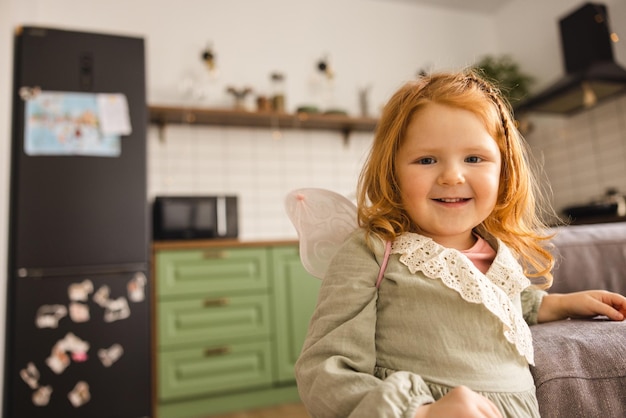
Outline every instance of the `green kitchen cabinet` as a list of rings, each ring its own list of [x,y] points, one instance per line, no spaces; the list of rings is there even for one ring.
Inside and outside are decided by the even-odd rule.
[[[278,247],[273,250],[274,278],[275,309],[276,337],[276,355],[277,379],[282,382],[294,382],[294,365],[300,353],[306,334],[311,315],[315,307],[321,281],[310,276],[301,264],[297,247]]]
[[[280,403],[298,401],[298,397],[293,368],[300,351],[317,298],[320,281],[312,277],[302,268],[296,243],[273,243],[219,245],[202,241],[195,245],[159,245],[154,247],[153,258],[155,277],[154,295],[155,329],[155,399],[158,418],[198,418],[231,411],[254,408]]]

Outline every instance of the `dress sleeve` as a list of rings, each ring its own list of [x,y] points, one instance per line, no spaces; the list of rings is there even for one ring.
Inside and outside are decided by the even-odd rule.
[[[413,418],[418,407],[434,401],[429,389],[420,376],[409,372],[399,371],[382,380],[374,375],[376,364],[376,305],[378,294],[375,284],[384,252],[382,242],[374,253],[366,245],[362,234],[355,234],[343,245],[334,258],[322,283],[316,307],[301,354],[295,365],[296,377],[300,396],[312,418],[385,418],[400,417]]]
[[[521,300],[523,316],[528,325],[534,325],[538,323],[537,319],[539,308],[542,302],[543,298],[547,293],[547,292],[533,287],[531,286],[522,291],[521,296]]]

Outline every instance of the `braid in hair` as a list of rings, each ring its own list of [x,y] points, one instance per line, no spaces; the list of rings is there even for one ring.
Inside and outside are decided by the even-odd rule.
[[[508,140],[510,134],[509,119],[506,115],[510,114],[508,107],[504,102],[499,90],[482,78],[478,76],[474,72],[470,72],[467,77],[469,81],[474,83],[483,91],[484,91],[496,106],[500,117],[505,138]]]
[[[505,144],[504,148],[503,168],[505,173],[511,174],[508,169],[511,164],[516,164],[512,154],[512,130],[510,126],[511,116],[509,105],[501,95],[499,90],[490,83],[476,74],[474,71],[470,71],[467,75],[468,82],[473,83],[489,97],[497,109],[503,133],[504,143]],[[506,201],[510,201],[513,191],[511,190],[507,195]]]

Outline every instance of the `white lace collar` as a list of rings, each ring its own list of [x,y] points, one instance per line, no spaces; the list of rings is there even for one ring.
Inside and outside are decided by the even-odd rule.
[[[520,311],[515,306],[511,299],[531,284],[528,278],[524,275],[521,267],[509,249],[501,241],[497,239],[497,255],[486,274],[482,274],[467,257],[459,251],[441,246],[430,238],[414,233],[404,233],[393,242],[391,253],[400,254],[400,262],[408,267],[412,274],[420,270],[428,278],[441,280],[447,287],[455,291],[465,300],[471,303],[482,304],[503,323],[503,335],[530,364],[534,364],[534,359],[531,332]]]

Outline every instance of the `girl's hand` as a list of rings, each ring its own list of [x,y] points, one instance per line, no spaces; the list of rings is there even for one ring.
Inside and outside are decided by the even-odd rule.
[[[602,315],[607,316],[610,320],[623,321],[626,316],[626,298],[620,294],[599,290],[592,290],[565,294],[551,294],[544,296],[538,312],[538,323],[547,322],[570,318],[586,318]]]
[[[444,417],[467,418],[502,418],[501,414],[493,402],[481,395],[464,386],[460,386],[455,388],[443,397],[434,403],[421,406],[416,413],[415,418],[429,418]]]

